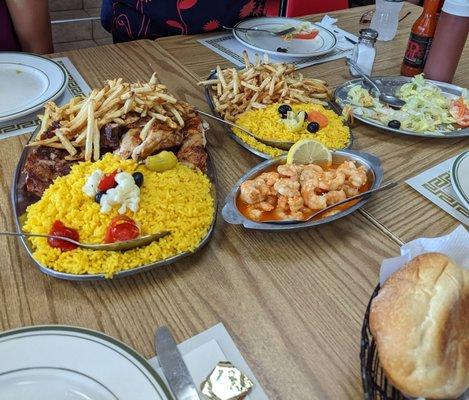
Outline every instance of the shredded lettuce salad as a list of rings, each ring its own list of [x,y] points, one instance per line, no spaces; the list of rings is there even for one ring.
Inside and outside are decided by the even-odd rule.
[[[355,115],[374,120],[386,125],[392,120],[398,120],[401,124],[401,129],[418,132],[442,133],[446,131],[451,131],[455,129],[453,125],[456,121],[451,115],[449,111],[451,100],[443,94],[440,88],[424,79],[423,73],[416,76],[409,82],[401,86],[395,95],[407,103],[399,110],[392,109],[388,106],[383,104],[360,85],[353,86],[348,92],[347,101],[352,107],[353,112]]]

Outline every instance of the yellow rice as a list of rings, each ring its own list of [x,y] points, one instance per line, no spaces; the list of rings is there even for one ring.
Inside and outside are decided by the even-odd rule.
[[[27,232],[48,233],[54,221],[59,220],[78,231],[81,243],[102,243],[106,230],[119,207],[115,206],[109,214],[100,214],[100,206],[94,200],[83,193],[82,188],[89,175],[97,169],[109,173],[119,168],[128,172],[140,171],[144,176],[144,182],[141,189],[139,210],[135,213],[128,211],[127,215],[139,224],[142,235],[169,229],[171,234],[142,248],[130,250],[126,252],[96,251],[79,248],[71,251],[62,252],[58,249],[50,247],[44,238],[31,238],[34,249],[34,258],[42,264],[58,271],[75,274],[93,274],[102,273],[110,277],[117,272],[164,259],[186,251],[193,251],[207,233],[213,219],[214,205],[211,193],[211,183],[205,175],[180,164],[173,169],[160,173],[150,171],[143,166],[139,166],[132,160],[123,160],[117,156],[108,153],[103,159],[97,162],[82,162],[74,166],[68,175],[56,179],[38,202],[28,207],[26,222],[23,229]]]
[[[310,104],[290,104],[294,112],[304,111],[308,112],[312,110],[318,111],[322,113],[328,118],[329,122],[327,126],[321,129],[315,134],[309,133],[306,128],[309,121],[305,121],[301,130],[295,133],[288,129],[283,122],[278,111],[279,103],[275,103],[263,109],[253,109],[241,114],[237,117],[235,123],[249,130],[261,138],[295,142],[304,138],[311,138],[319,141],[331,149],[342,149],[348,146],[350,139],[350,132],[348,127],[344,125],[342,118],[337,115],[334,111],[327,109],[320,105]],[[282,150],[266,145],[245,133],[235,128],[232,130],[237,136],[252,147],[271,156],[277,156],[285,153]]]

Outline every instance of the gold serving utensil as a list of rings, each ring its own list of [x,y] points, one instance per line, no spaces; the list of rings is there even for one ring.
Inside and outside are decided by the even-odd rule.
[[[197,109],[198,113],[218,121],[236,128],[246,133],[258,141],[263,143],[269,146],[277,148],[284,150],[289,150],[294,143],[293,142],[279,141],[264,139],[257,136],[252,132],[238,125],[231,122],[202,111]]]
[[[0,235],[9,236],[32,237],[39,237],[59,239],[72,243],[82,248],[93,250],[116,251],[125,251],[140,247],[145,246],[170,234],[169,230],[139,237],[131,240],[112,243],[96,244],[92,244],[82,243],[69,238],[60,236],[43,234],[11,232],[3,231]]]
[[[276,220],[266,220],[261,222],[268,223],[284,224],[299,223],[307,222],[315,217],[336,207],[354,200],[356,200],[372,194],[378,192],[390,189],[396,186],[398,184],[395,182],[390,182],[377,188],[366,191],[350,197],[344,200],[317,211],[307,217],[308,218],[302,219]]]

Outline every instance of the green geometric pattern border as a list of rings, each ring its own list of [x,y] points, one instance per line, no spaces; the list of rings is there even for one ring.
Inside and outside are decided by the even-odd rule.
[[[442,201],[444,202],[467,218],[469,218],[469,211],[455,198],[444,191],[444,189],[451,186],[451,180],[449,171],[433,178],[429,181],[423,184],[422,186]]]

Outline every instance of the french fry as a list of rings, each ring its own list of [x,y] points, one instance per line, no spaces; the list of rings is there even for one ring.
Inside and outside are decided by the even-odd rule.
[[[141,131],[140,134],[140,138],[142,141],[145,140],[156,119],[156,117],[152,117],[145,125]]]
[[[59,139],[63,146],[68,152],[69,154],[73,156],[74,155],[78,152],[66,136],[63,134],[61,129],[56,129],[55,132],[55,134]]]
[[[93,130],[93,159],[94,161],[98,161],[100,157],[100,132],[98,128],[98,124],[96,119],[94,119]]]
[[[86,139],[85,146],[85,159],[86,161],[90,161],[92,157],[93,140],[94,132],[94,100],[91,99],[88,104],[87,119]]]

